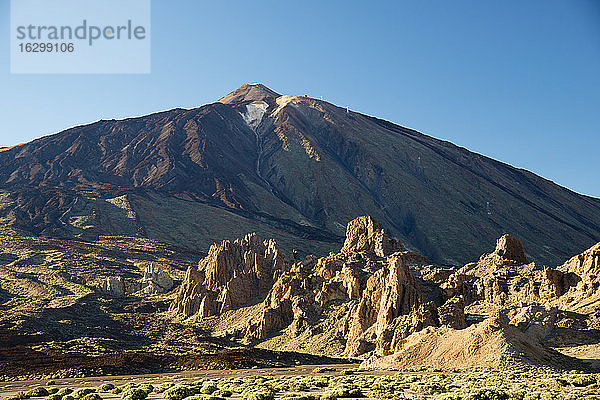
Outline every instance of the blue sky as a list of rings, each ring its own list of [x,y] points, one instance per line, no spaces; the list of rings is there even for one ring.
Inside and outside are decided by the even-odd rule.
[[[595,0],[485,1],[319,1],[281,2],[152,0],[152,73],[147,75],[11,75],[9,55],[9,0],[0,0],[0,31],[5,33],[0,54],[0,114],[2,118],[0,147],[20,143],[73,126],[104,119],[141,115],[177,107],[195,107],[216,100],[243,83],[261,82],[282,94],[306,94],[404,125],[546,177],[578,192],[600,197],[600,2]]]

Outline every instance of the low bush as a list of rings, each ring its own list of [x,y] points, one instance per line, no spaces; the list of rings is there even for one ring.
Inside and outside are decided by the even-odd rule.
[[[314,371],[312,372],[317,373],[334,372],[336,371],[336,368],[332,367],[318,367],[312,370]]]
[[[72,394],[72,396],[76,399],[82,399],[89,394],[94,393],[95,391],[95,389],[89,388],[82,388],[75,390]]]
[[[97,389],[98,392],[109,392],[114,389],[115,389],[115,385],[111,383],[103,383],[105,384],[101,384]]]
[[[466,400],[509,400],[510,396],[506,392],[499,389],[493,388],[483,388],[469,394],[466,398]]]
[[[90,393],[86,395],[81,399],[84,400],[102,400],[102,398],[99,394],[95,393]]]
[[[49,395],[49,393],[47,389],[43,387],[37,387],[32,389],[24,394],[28,397],[44,397]]]
[[[215,384],[211,382],[207,382],[201,387],[200,392],[200,393],[205,394],[212,394],[218,390],[218,388]]]
[[[61,388],[55,393],[58,395],[62,397],[66,396],[67,395],[71,395],[69,394],[73,393],[73,389],[69,388]]]
[[[344,398],[353,397],[353,398],[360,397],[364,397],[360,389],[360,388],[351,385],[345,384],[340,384],[336,386],[328,389],[323,393],[336,398]]]
[[[284,394],[281,398],[283,400],[317,400],[317,397],[314,395],[306,394],[302,394],[286,393],[288,394]]]
[[[127,400],[143,400],[147,397],[149,392],[146,391],[140,388],[132,388],[122,392],[121,397],[122,399]]]
[[[584,387],[592,385],[596,383],[598,383],[597,382],[596,378],[592,375],[578,375],[570,379],[570,383],[574,386],[579,387]]]
[[[177,385],[170,388],[162,392],[162,397],[168,400],[183,400],[184,398],[192,396],[194,393],[189,387],[181,385]]]
[[[154,386],[150,384],[146,383],[142,383],[137,386],[137,388],[142,390],[146,392],[148,394],[154,391]]]
[[[175,384],[170,382],[165,382],[167,383],[163,383],[154,388],[154,392],[157,393],[162,393],[168,389],[174,386],[175,386]]]
[[[255,388],[250,388],[242,392],[241,395],[242,399],[247,400],[273,400],[275,396],[274,391],[268,388],[264,387],[253,387]]]

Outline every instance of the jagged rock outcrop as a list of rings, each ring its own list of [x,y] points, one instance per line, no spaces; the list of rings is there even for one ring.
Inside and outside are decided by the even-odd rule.
[[[462,296],[457,296],[449,299],[441,306],[437,310],[439,321],[439,325],[455,329],[463,329],[467,327],[466,323],[464,310],[465,308],[464,300]]]
[[[271,289],[275,280],[284,269],[284,260],[274,240],[263,240],[255,234],[250,234],[241,239],[233,241],[226,240],[211,247],[207,256],[200,261],[198,268],[190,267],[180,288],[173,309],[187,317],[197,314],[202,317],[218,315],[228,310],[239,307],[251,299],[263,296]]]
[[[100,287],[103,291],[112,296],[117,297],[124,297],[126,289],[125,288],[125,283],[122,277],[108,276],[102,283]]]
[[[403,246],[401,242],[394,239],[390,239],[379,223],[369,216],[361,216],[349,222],[346,229],[346,238],[343,246],[341,250],[342,253],[365,252],[369,252],[381,257],[384,257],[394,252],[402,250]]]
[[[174,284],[173,280],[167,272],[151,263],[144,269],[141,279],[136,279],[130,278],[126,279],[121,276],[110,276],[105,278],[100,285],[100,289],[104,292],[114,297],[124,297],[128,295],[136,293],[151,294],[158,294],[165,293],[172,289]]]
[[[541,267],[533,263],[528,263],[522,243],[516,238],[509,235],[505,235],[498,239],[494,252],[482,255],[477,263],[470,263],[461,268],[451,275],[440,285],[445,291],[447,297],[462,296],[467,305],[476,302],[480,302],[491,305],[495,308],[524,303],[528,304],[545,302],[554,298],[561,292],[564,285],[564,275],[554,269]]]
[[[375,343],[377,352],[386,353],[393,347],[394,343],[416,330],[422,329],[424,325],[434,323],[423,316],[424,312],[418,308],[425,302],[423,296],[415,278],[401,256],[392,256],[387,259],[383,267],[378,270],[367,279],[366,286],[361,294],[359,303],[353,308],[349,317],[350,325],[346,347],[346,354],[353,356],[360,355],[369,349],[369,343]]]
[[[213,316],[241,307],[251,299],[261,301],[257,313],[238,327],[228,327],[228,332],[235,332],[235,336],[246,341],[263,340],[283,330],[291,337],[297,337],[317,327],[328,309],[343,307],[346,311],[338,317],[342,325],[339,334],[345,337],[346,355],[359,355],[374,349],[382,354],[390,351],[405,337],[426,326],[439,324],[436,307],[441,303],[424,295],[420,281],[411,273],[410,265],[427,259],[413,253],[402,251],[401,243],[389,238],[378,222],[369,217],[359,217],[348,223],[346,240],[341,251],[321,258],[310,256],[289,266],[285,265],[274,241],[262,242],[254,235],[248,236],[243,241],[225,242],[212,246],[208,256],[201,261],[198,268],[189,268],[172,309],[184,316],[197,315],[201,317]]]
[[[505,234],[497,240],[496,248],[493,253],[483,255],[478,264],[499,265],[497,266],[512,265],[521,265],[528,264],[528,260],[525,254],[524,248],[520,240],[508,234]]]
[[[563,302],[572,307],[581,302],[587,300],[588,303],[600,297],[600,242],[582,253],[575,256],[570,259],[561,266],[557,268],[557,281],[556,285],[564,296]]]
[[[141,291],[148,294],[156,294],[165,293],[172,289],[174,284],[173,280],[169,274],[165,271],[157,267],[151,263],[145,268],[143,276],[141,282]]]
[[[575,312],[563,310],[558,305],[580,280],[574,270],[586,275],[591,283],[597,265],[595,249],[571,261],[570,267],[546,268],[528,262],[522,242],[507,234],[498,240],[494,251],[459,269],[423,264],[428,261],[419,255],[403,250],[401,244],[389,238],[378,222],[369,217],[360,217],[347,223],[347,237],[341,250],[320,258],[311,256],[285,264],[274,241],[262,241],[252,234],[241,240],[214,245],[198,267],[189,269],[173,307],[182,316],[197,315],[201,317],[223,315],[224,323],[216,322],[220,335],[230,335],[246,343],[260,342],[268,348],[328,352],[330,347],[348,356],[368,357],[363,366],[383,366],[390,367],[424,365],[466,366],[520,363],[570,364],[573,360],[551,350],[545,343],[550,340],[562,341],[574,331],[579,335],[593,335],[600,323]]]

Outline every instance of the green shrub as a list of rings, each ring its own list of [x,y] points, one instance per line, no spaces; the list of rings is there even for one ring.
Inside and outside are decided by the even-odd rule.
[[[102,398],[99,394],[95,393],[90,393],[86,395],[81,399],[84,400],[102,400]]]
[[[28,397],[44,397],[49,395],[49,393],[46,388],[42,387],[37,387],[32,389],[24,394]]]
[[[470,393],[466,398],[466,400],[509,400],[509,395],[505,392],[501,390],[493,388],[485,388],[477,390],[475,393]]]
[[[597,382],[596,378],[592,375],[578,375],[576,376],[571,378],[570,381],[573,386],[580,387],[584,387],[592,385],[596,383]]]
[[[45,399],[48,400],[62,400],[62,396],[56,393],[52,394],[51,394]]]
[[[337,397],[331,393],[329,392],[324,392],[320,397],[319,399],[322,400],[337,400]]]
[[[69,395],[74,392],[73,391],[73,390],[69,388],[61,388],[55,393],[58,395],[62,397],[67,396],[65,395]]]
[[[162,397],[168,400],[182,400],[187,397],[191,396],[194,394],[190,388],[186,386],[178,385],[170,388],[166,390],[162,393]]]
[[[327,389],[324,394],[332,396],[336,398],[359,397],[364,397],[360,389],[361,388],[356,387],[352,385],[344,384],[340,384],[332,388]]]
[[[163,383],[157,386],[154,390],[155,393],[162,393],[168,389],[174,386],[175,386],[175,384],[170,382],[165,382],[167,383]]]
[[[128,390],[131,389],[136,388],[138,385],[135,383],[129,382],[129,383],[119,386],[118,388],[122,390],[123,392]]]
[[[336,368],[332,367],[318,367],[312,370],[314,371],[312,372],[317,373],[334,372],[336,371]]]
[[[218,388],[215,384],[211,382],[207,382],[201,387],[200,392],[204,394],[212,394],[218,390]]]
[[[231,397],[233,393],[229,390],[227,389],[220,389],[213,393],[214,396],[221,397]]]
[[[241,395],[242,399],[247,400],[273,400],[276,394],[271,389],[264,387],[255,387],[250,389],[248,389],[242,392]]]
[[[56,387],[50,387],[52,388],[48,388],[47,390],[50,395],[53,394],[55,394],[60,390]]]
[[[115,389],[115,385],[111,383],[105,383],[101,385],[97,388],[98,393],[99,392],[108,392],[114,389]]]
[[[72,394],[72,396],[76,399],[82,399],[89,394],[94,393],[95,391],[95,389],[89,388],[82,388],[75,390]]]
[[[143,400],[147,397],[149,392],[146,391],[140,388],[132,388],[122,392],[121,397],[122,399],[127,400]]]
[[[75,398],[71,395],[69,394],[64,396],[63,395],[62,400],[75,400]]]
[[[146,392],[148,394],[154,391],[154,386],[150,384],[146,383],[142,383],[137,386],[137,388],[142,390]]]
[[[286,393],[288,394],[284,394],[281,398],[283,400],[317,400],[316,396],[314,395],[306,394],[302,394]]]

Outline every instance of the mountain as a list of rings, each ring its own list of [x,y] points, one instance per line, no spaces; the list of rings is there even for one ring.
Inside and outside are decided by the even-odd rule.
[[[0,222],[22,233],[65,238],[97,239],[100,235],[126,235],[156,240],[186,249],[206,251],[213,242],[244,236],[248,232],[275,239],[285,253],[321,253],[340,248],[347,222],[360,215],[371,215],[408,247],[440,263],[460,265],[477,258],[495,238],[509,232],[524,241],[528,258],[539,263],[556,265],[600,240],[600,200],[575,193],[535,175],[392,123],[341,108],[327,102],[306,97],[280,95],[261,84],[245,85],[214,103],[190,110],[176,109],[137,118],[102,121],[77,127],[0,151]]]

